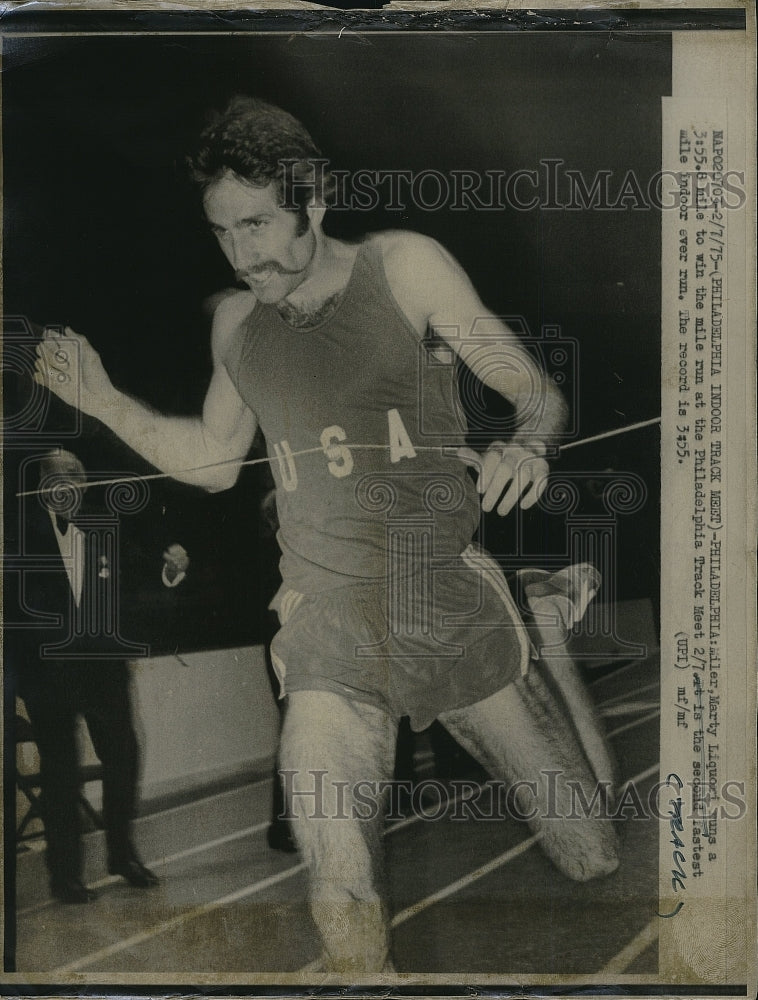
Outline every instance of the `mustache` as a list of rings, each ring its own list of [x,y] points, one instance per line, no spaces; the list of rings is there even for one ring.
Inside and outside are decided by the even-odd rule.
[[[235,279],[238,281],[244,281],[247,276],[254,275],[270,270],[282,275],[296,275],[303,272],[306,268],[294,269],[288,269],[284,267],[277,261],[268,261],[259,265],[235,272]]]

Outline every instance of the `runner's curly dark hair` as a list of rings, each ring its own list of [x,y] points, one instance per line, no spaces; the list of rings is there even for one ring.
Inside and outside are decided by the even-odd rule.
[[[299,219],[298,234],[305,232],[308,226],[306,207],[312,203],[327,203],[334,190],[333,179],[326,168],[328,163],[303,125],[288,112],[259,98],[237,94],[223,111],[215,114],[200,136],[198,144],[187,158],[190,178],[203,193],[213,183],[227,173],[231,173],[243,181],[256,186],[266,186],[273,181],[282,208],[297,212]]]

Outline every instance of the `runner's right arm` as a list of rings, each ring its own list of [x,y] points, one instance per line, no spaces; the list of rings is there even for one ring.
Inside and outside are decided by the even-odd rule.
[[[133,449],[158,469],[183,482],[216,492],[230,488],[236,481],[241,465],[252,443],[257,424],[255,416],[241,399],[226,370],[223,360],[229,338],[251,308],[250,293],[241,293],[222,302],[214,314],[212,333],[213,372],[200,417],[190,418],[162,415],[114,387],[97,353],[86,339],[67,328],[63,335],[48,331],[38,347],[35,379],[67,403],[100,420]]]

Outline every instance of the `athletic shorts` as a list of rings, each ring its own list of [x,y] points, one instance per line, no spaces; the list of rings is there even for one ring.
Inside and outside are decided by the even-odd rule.
[[[532,648],[527,631],[500,567],[488,553],[472,544],[460,555],[389,586],[386,581],[361,583],[306,596],[283,587],[276,604],[282,625],[271,645],[272,659],[283,694],[299,690],[325,690],[381,708],[394,717],[409,715],[412,729],[423,730],[442,712],[469,705],[488,697],[527,672]]]

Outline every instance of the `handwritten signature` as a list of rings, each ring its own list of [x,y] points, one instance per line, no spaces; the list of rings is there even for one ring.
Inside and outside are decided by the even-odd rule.
[[[669,787],[674,787],[677,793],[676,797],[669,800],[670,807],[668,815],[671,837],[669,843],[673,846],[672,859],[671,880],[672,888],[675,893],[686,890],[686,874],[683,867],[687,860],[682,850],[685,845],[679,835],[684,829],[682,818],[682,799],[679,793],[683,787],[683,782],[679,776],[673,773],[668,775],[665,784]],[[664,914],[658,913],[658,917],[667,918],[676,916],[684,906],[684,901],[680,900],[672,912]]]

